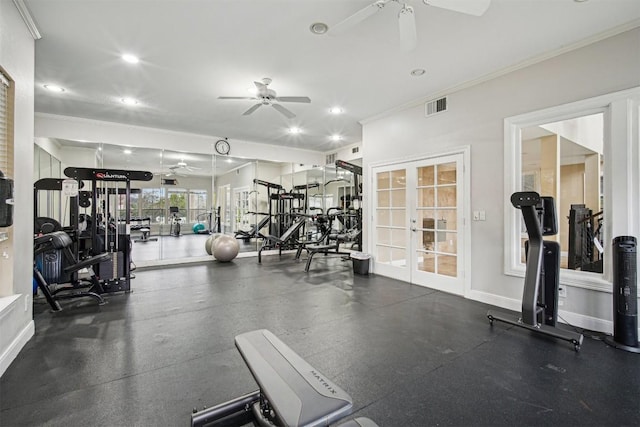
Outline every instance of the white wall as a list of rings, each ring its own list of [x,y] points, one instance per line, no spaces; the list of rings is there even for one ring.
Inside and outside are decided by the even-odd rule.
[[[34,40],[13,3],[9,1],[0,1],[0,64],[15,83],[14,148],[15,193],[16,213],[13,226],[14,236],[10,258],[2,262],[0,275],[10,277],[13,272],[13,296],[0,296],[0,376],[7,368],[34,333],[34,324],[32,318],[32,249],[33,187],[34,123]]]
[[[640,85],[640,28],[627,32],[582,48],[515,71],[448,95],[449,111],[425,119],[423,104],[363,123],[363,153],[365,197],[370,193],[371,184],[368,166],[373,163],[437,152],[467,145],[471,146],[471,210],[486,210],[486,222],[471,222],[471,291],[466,297],[510,308],[517,307],[522,295],[523,280],[503,274],[504,205],[503,160],[503,120],[508,117],[634,87]],[[571,319],[584,326],[610,326],[611,314],[611,293],[569,288],[564,310],[573,313]],[[364,220],[364,247],[369,248],[367,225],[369,221]],[[370,218],[369,206],[365,203],[364,219]]]

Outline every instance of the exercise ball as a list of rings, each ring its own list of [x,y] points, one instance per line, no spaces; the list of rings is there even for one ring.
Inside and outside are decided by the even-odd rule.
[[[214,240],[211,246],[213,257],[217,260],[221,262],[228,262],[234,259],[237,255],[239,251],[239,243],[235,237],[225,235],[221,235]]]
[[[195,223],[192,228],[193,233],[195,234],[199,234],[205,231],[205,225],[202,223]]]
[[[219,234],[212,234],[212,235],[208,237],[205,243],[205,249],[208,255],[212,255],[212,245],[215,239],[221,235]]]

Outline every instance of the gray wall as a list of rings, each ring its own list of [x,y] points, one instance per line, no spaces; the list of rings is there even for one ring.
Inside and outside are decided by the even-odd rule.
[[[425,119],[423,104],[365,123],[363,129],[363,155],[365,175],[365,195],[369,194],[371,185],[368,168],[371,164],[445,150],[452,147],[471,146],[471,210],[486,210],[487,221],[471,223],[471,292],[467,297],[509,307],[521,300],[523,280],[503,274],[504,205],[509,202],[504,198],[503,135],[504,118],[634,87],[640,85],[640,29],[632,30],[459,91],[448,95],[449,111]],[[574,314],[570,319],[589,326],[607,326],[611,318],[611,293],[570,288],[564,309]],[[364,246],[368,247],[367,221],[365,221]],[[366,203],[364,218],[370,218],[369,207]]]

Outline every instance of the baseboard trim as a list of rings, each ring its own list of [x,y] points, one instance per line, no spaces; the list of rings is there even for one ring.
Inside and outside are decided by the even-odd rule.
[[[521,311],[521,301],[514,299],[505,297],[476,290],[472,290],[465,296],[469,299],[488,304],[509,310],[515,311],[517,312]]]
[[[0,377],[4,374],[6,370],[17,356],[21,350],[34,335],[35,331],[35,325],[33,320],[31,319],[15,338],[4,352],[0,356]]]

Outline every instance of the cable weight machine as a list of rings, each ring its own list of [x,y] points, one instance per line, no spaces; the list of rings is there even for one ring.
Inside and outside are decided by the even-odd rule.
[[[105,293],[122,292],[129,292],[131,288],[131,226],[130,207],[131,181],[150,181],[154,178],[152,172],[123,170],[67,167],[64,172],[67,177],[80,181],[91,181],[91,215],[92,220],[90,229],[91,239],[91,249],[93,254],[106,253],[110,254],[110,258],[96,265],[95,270]],[[120,216],[119,212],[121,196],[124,196],[124,217]]]

